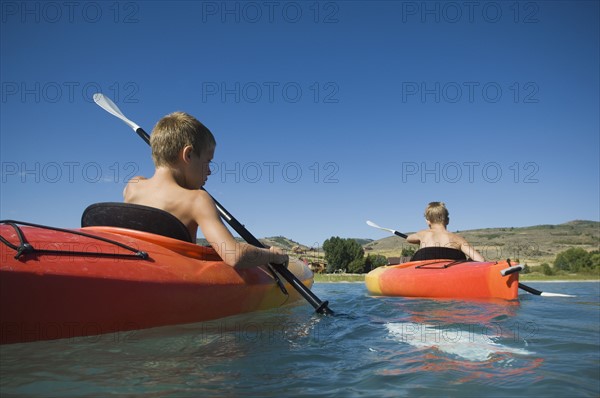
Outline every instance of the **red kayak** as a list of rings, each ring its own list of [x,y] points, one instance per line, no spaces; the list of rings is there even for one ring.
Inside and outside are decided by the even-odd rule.
[[[260,268],[238,270],[226,265],[212,248],[146,232],[112,227],[91,227],[68,230],[62,230],[39,226],[25,226],[14,224],[0,226],[0,343],[15,343],[75,337],[185,323],[200,322],[233,315],[282,306],[302,299],[298,292],[288,286],[289,298],[282,293],[267,270]],[[305,286],[312,287],[313,274],[303,263],[290,261],[289,269]]]
[[[374,295],[414,297],[453,298],[473,298],[480,299],[494,298],[510,300],[514,300],[518,298],[519,278],[519,272],[514,272],[504,276],[503,270],[511,269],[511,265],[508,261],[494,262],[476,262],[461,260],[439,259],[431,260],[413,261],[401,264],[376,268],[366,275],[365,281],[368,291]]]

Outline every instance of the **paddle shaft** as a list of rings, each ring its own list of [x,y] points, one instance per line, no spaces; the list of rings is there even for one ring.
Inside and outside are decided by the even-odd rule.
[[[520,288],[532,294],[537,295],[542,295],[543,292],[525,285],[521,283],[518,284],[519,288]]]
[[[281,264],[270,263],[272,267],[314,307],[317,313],[331,315],[335,314],[332,310],[328,308],[328,301],[322,301],[309,289],[290,271],[286,267]],[[226,221],[247,243],[260,248],[266,247],[253,235],[211,195],[205,190],[213,200],[217,208],[221,215]],[[150,144],[150,136],[140,127],[135,130],[138,135],[148,144]],[[286,291],[282,284],[281,287]]]
[[[408,237],[407,235],[400,232],[394,230],[393,233],[398,236],[405,239]]]
[[[135,130],[135,131],[149,146],[150,144],[150,138],[148,134],[140,127]]]

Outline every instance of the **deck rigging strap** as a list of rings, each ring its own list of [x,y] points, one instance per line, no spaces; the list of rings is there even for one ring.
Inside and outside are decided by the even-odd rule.
[[[10,225],[14,229],[19,241],[19,246],[13,244],[0,235],[0,242],[12,249],[16,251],[15,259],[19,259],[23,255],[35,253],[36,254],[76,255],[77,256],[91,256],[106,257],[125,258],[148,259],[149,257],[147,253],[124,244],[107,238],[78,231],[53,227],[25,222],[12,220],[0,220],[0,224]],[[119,247],[132,252],[134,254],[105,253],[101,252],[91,252],[60,250],[38,249],[29,243],[19,225],[27,226],[55,231],[65,233],[81,236],[105,242]]]
[[[415,267],[415,269],[443,269],[448,268],[452,266],[468,262],[471,262],[468,260],[455,260],[451,262],[438,267],[427,267],[442,262],[446,260],[441,259],[436,261],[426,263]]]

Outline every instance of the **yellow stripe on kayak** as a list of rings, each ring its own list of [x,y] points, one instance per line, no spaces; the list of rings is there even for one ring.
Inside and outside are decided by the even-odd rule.
[[[380,284],[380,276],[390,267],[386,266],[381,266],[371,271],[366,275],[365,280],[366,286],[369,292],[374,295],[383,295]]]

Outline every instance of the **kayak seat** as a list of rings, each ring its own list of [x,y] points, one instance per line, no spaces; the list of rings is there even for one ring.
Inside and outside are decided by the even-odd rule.
[[[466,255],[461,251],[457,249],[442,247],[433,246],[419,249],[415,252],[410,261],[414,261],[431,260],[438,259],[461,260],[467,260]]]
[[[93,204],[87,207],[82,214],[81,225],[83,227],[105,226],[123,228],[147,232],[193,243],[197,243],[192,238],[186,226],[175,216],[161,209],[142,205],[117,202],[102,202]]]

